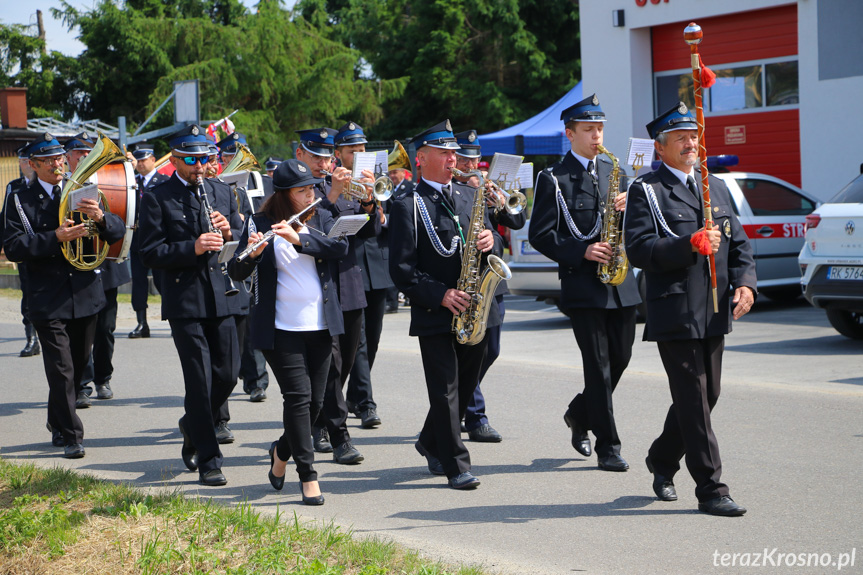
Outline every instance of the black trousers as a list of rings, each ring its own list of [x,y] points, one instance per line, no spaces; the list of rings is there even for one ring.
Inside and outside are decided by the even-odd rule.
[[[113,356],[115,344],[114,332],[116,327],[116,322],[118,307],[117,300],[118,288],[105,290],[106,305],[97,315],[97,321],[91,356],[86,367],[79,391],[85,388],[89,389],[89,384],[101,385],[110,383],[113,372]]]
[[[577,421],[584,429],[593,431],[596,438],[595,450],[599,458],[620,453],[621,444],[614,419],[612,395],[631,358],[635,334],[635,306],[614,309],[584,308],[568,309],[576,340],[581,351],[585,386],[583,392],[575,396],[568,406]]]
[[[238,345],[238,349],[242,350],[246,341],[246,337],[249,325],[248,315],[236,315],[234,318],[236,329],[236,333]],[[216,424],[223,422],[227,423],[230,419],[229,404],[229,397],[220,405],[214,418]],[[241,365],[241,361],[238,365]]]
[[[243,388],[246,393],[250,393],[254,388],[268,389],[269,379],[266,364],[265,357],[260,350],[254,349],[250,335],[251,323],[246,320],[245,327],[242,331],[243,335],[240,334],[240,327],[238,323],[238,335],[240,335],[240,345],[241,352],[240,369],[239,374],[243,379]]]
[[[673,403],[668,412],[662,433],[653,443],[648,453],[656,472],[670,478],[680,469],[680,458],[685,455],[687,467],[696,484],[695,493],[700,502],[729,494],[728,486],[720,481],[722,467],[717,440],[712,429],[711,412],[720,395],[721,366],[724,344],[724,335],[702,339],[679,340],[658,342],[658,349],[668,377]]]
[[[300,482],[317,481],[317,474],[313,467],[314,455],[311,433],[311,425],[320,412],[329,372],[332,352],[332,338],[327,330],[304,332],[295,332],[276,330],[273,350],[262,351],[276,378],[283,398],[283,419],[284,431],[278,441],[277,448],[278,458],[286,462],[293,456]]]
[[[319,428],[326,427],[328,431],[332,445],[339,446],[351,439],[346,426],[347,414],[347,408],[343,392],[343,388],[354,362],[362,330],[363,310],[359,309],[343,312],[345,333],[341,335],[332,337],[332,355],[324,397],[323,408],[314,425]]]
[[[364,310],[360,341],[347,385],[346,398],[348,402],[354,404],[360,411],[377,406],[373,398],[372,385],[370,373],[373,367],[382,331],[383,319],[387,303],[387,289],[365,291],[367,306]]]
[[[477,386],[468,403],[464,418],[466,430],[470,431],[489,423],[485,411],[485,401],[480,385],[488,370],[500,354],[500,345],[502,326],[502,325],[487,328],[487,336],[488,344],[486,356],[479,374]],[[495,296],[499,308],[501,323],[506,313],[502,294]]]
[[[131,300],[133,311],[145,311],[148,307],[149,279],[148,281],[149,268],[146,267],[137,251],[130,251],[129,261],[131,266],[132,286]]]
[[[22,317],[22,323],[26,326],[31,324],[28,317],[29,313],[29,278],[26,272],[26,263],[18,263],[19,278],[22,295],[20,308]]]
[[[460,422],[476,385],[481,367],[486,354],[488,336],[479,344],[472,346],[458,344],[453,333],[426,336],[418,336],[430,405],[429,410],[418,440],[428,452],[439,459],[448,478],[470,470],[471,466],[469,453],[461,439]]]
[[[42,346],[42,358],[49,387],[48,408],[48,422],[54,430],[60,431],[67,445],[83,442],[83,424],[77,415],[75,406],[77,391],[92,348],[96,328],[97,314],[83,318],[62,320],[58,319],[33,322]]]
[[[215,434],[215,422],[220,407],[230,395],[236,385],[239,351],[235,321],[233,315],[217,318],[169,319],[173,339],[178,352],[183,373],[185,390],[183,425],[198,453],[199,469],[201,473],[214,469],[221,469],[223,460]]]

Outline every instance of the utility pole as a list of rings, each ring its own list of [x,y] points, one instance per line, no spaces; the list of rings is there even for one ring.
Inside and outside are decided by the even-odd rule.
[[[45,29],[43,23],[43,18],[41,9],[36,11],[37,19],[38,37],[42,42],[42,50],[43,54],[47,54],[47,47]]]

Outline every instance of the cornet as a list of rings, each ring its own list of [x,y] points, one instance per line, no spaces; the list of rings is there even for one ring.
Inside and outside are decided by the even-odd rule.
[[[375,180],[373,184],[364,183],[357,179],[351,178],[349,189],[342,194],[348,199],[353,199],[359,201],[365,201],[368,195],[367,187],[371,186],[373,189],[372,193],[374,197],[378,202],[382,202],[391,198],[394,187],[391,179],[386,175],[382,175]],[[320,170],[326,176],[332,176],[332,173],[326,170]]]
[[[494,198],[496,206],[494,211],[498,212],[504,208],[510,214],[515,215],[520,214],[526,206],[526,198],[524,194],[519,191],[509,193],[503,189],[494,182],[489,180],[492,190],[489,192],[494,193]],[[504,196],[502,201],[497,194]]]

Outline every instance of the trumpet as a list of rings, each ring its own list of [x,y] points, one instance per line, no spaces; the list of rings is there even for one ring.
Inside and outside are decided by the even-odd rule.
[[[250,246],[249,246],[238,255],[236,257],[237,262],[241,262],[262,245],[272,239],[276,232],[272,229],[271,229],[264,233],[262,238]],[[290,218],[286,223],[291,225],[298,221],[304,214],[313,208],[322,201],[322,198],[317,198],[314,202]]]
[[[373,188],[372,194],[379,203],[391,199],[394,187],[391,179],[386,175],[382,175],[375,180],[373,184],[364,183],[357,179],[351,178],[348,190],[342,194],[348,199],[353,199],[359,201],[365,200],[368,196],[367,186]],[[332,176],[333,174],[325,169],[320,171],[326,176]]]
[[[526,198],[524,194],[519,191],[509,193],[503,189],[493,181],[489,180],[492,189],[490,191],[495,194],[493,198],[496,205],[495,212],[499,212],[504,208],[510,215],[516,215],[521,213],[526,206]],[[503,195],[505,199],[501,199],[498,194]]]

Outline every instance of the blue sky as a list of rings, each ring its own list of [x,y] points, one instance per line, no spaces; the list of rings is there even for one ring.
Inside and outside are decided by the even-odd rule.
[[[71,56],[78,55],[85,47],[75,37],[77,33],[67,31],[59,20],[55,20],[51,15],[50,11],[52,7],[59,8],[61,3],[57,0],[28,0],[24,1],[8,0],[0,0],[2,7],[0,14],[0,21],[4,24],[19,24],[32,25],[32,33],[36,35],[36,11],[41,10],[43,14],[43,21],[46,31],[47,46],[49,50],[55,50]],[[68,0],[70,4],[84,10],[90,9],[96,4],[96,0]],[[253,7],[259,0],[241,0],[247,7]],[[286,5],[293,5],[293,0],[282,2]]]

